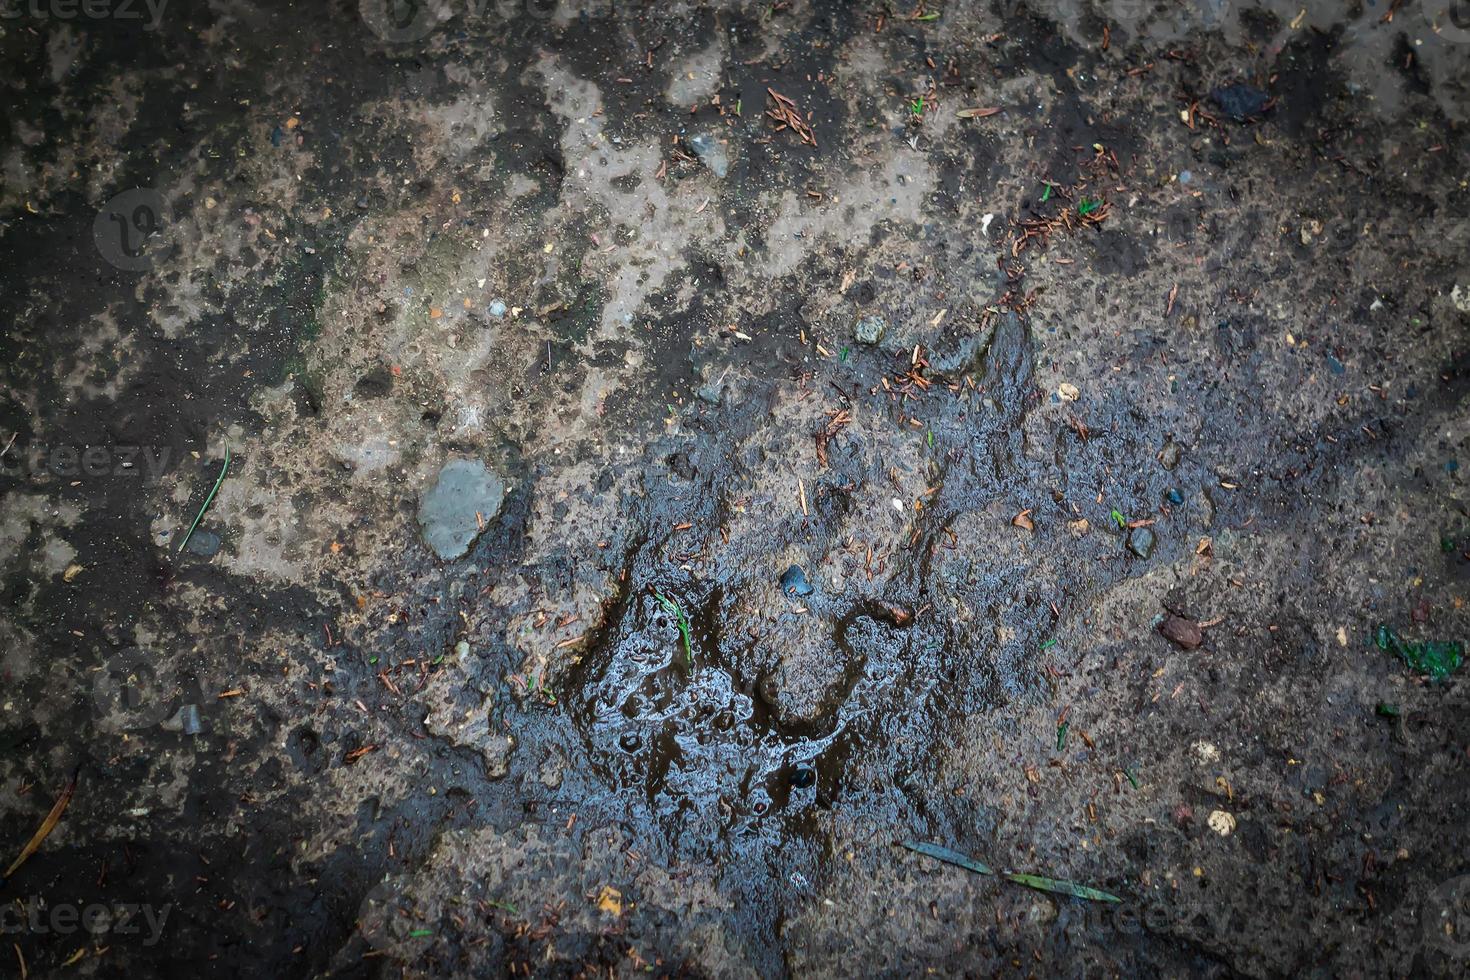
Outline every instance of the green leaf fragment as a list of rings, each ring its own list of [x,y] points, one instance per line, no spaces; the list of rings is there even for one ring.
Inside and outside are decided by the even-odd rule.
[[[1009,880],[1039,890],[1094,901],[1117,903],[1123,901],[1120,897],[1098,889],[1068,881],[1014,872],[1005,872],[1003,876]]]
[[[1463,645],[1457,641],[1438,640],[1432,641],[1405,641],[1387,624],[1379,626],[1375,636],[1375,641],[1380,650],[1393,653],[1412,669],[1437,681],[1446,679],[1462,665],[1464,657]]]
[[[1102,204],[1101,200],[1084,198],[1079,201],[1077,208],[1079,215],[1085,216],[1098,210]]]
[[[653,594],[664,610],[675,616],[678,629],[686,655],[687,663],[692,667],[693,661],[690,623],[679,604],[675,601],[665,596],[655,588]]]
[[[1057,727],[1057,741],[1056,748],[1059,752],[1064,750],[1066,743],[1067,735],[1069,728],[1069,723],[1065,722]]]
[[[408,934],[412,938],[420,938],[433,935],[433,931],[428,929],[415,929]]]
[[[1044,192],[1040,200],[1043,203],[1049,200],[1053,189],[1050,184],[1046,184]]]
[[[943,862],[955,865],[978,874],[989,875],[995,874],[988,866],[961,853],[932,843],[912,841],[904,841],[901,846],[907,849]]]
[[[1111,516],[1120,528],[1126,529],[1128,522],[1124,515],[1117,509],[1113,509],[1111,512]]]

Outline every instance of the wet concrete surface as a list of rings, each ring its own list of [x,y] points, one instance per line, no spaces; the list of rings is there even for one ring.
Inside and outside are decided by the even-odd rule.
[[[1411,640],[1464,640],[1470,563],[1470,328],[1470,18],[1442,4],[1057,2],[948,4],[246,3],[23,5],[0,22],[7,107],[1,142],[0,578],[0,842],[18,855],[75,771],[77,790],[56,829],[6,883],[2,957],[35,976],[830,975],[1461,975],[1470,963],[1470,727],[1464,678],[1430,682],[1373,642],[1383,623]],[[1090,884],[1122,898],[1116,906],[1045,894],[900,849],[903,840],[932,840],[996,867]],[[444,468],[473,469],[479,490],[433,517]],[[797,565],[811,591],[782,588]]]

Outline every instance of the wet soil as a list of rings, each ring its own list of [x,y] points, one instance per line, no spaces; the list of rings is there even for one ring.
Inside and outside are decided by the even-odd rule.
[[[1470,960],[1470,727],[1464,678],[1428,681],[1373,643],[1382,623],[1410,639],[1464,640],[1470,564],[1470,258],[1470,24],[1433,4],[1075,2],[888,4],[278,3],[234,1],[160,11],[32,5],[0,23],[8,113],[0,127],[0,589],[0,842],[17,854],[75,771],[77,791],[57,828],[5,884],[4,944],[29,974],[271,976],[972,974],[1459,975]],[[468,551],[441,559],[423,538],[421,501],[465,459],[489,469],[499,511],[460,515]],[[1122,898],[1113,906],[1034,891],[902,850],[904,840],[930,840],[1005,869],[1088,883]]]

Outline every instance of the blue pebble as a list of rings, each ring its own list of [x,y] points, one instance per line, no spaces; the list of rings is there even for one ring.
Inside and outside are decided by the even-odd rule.
[[[782,575],[780,579],[780,586],[783,593],[789,596],[804,596],[809,595],[815,590],[808,581],[803,569],[798,565],[791,565]]]

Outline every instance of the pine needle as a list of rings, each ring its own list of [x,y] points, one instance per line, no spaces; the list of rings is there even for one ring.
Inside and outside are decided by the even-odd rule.
[[[994,873],[988,866],[961,853],[941,846],[925,842],[906,841],[902,843],[903,847],[910,850],[946,863],[952,864],[979,874],[989,875]]]
[[[29,857],[36,852],[58,823],[71,800],[77,785],[80,767],[76,767],[69,782],[33,836],[3,875],[3,880],[8,880]]]
[[[1039,890],[1088,900],[1118,903],[1123,900],[1117,896],[1097,889],[1067,881],[1032,875],[1006,871],[1003,876],[1013,882]]]
[[[185,536],[179,546],[179,552],[183,551],[213,500],[223,481],[227,472],[231,458],[229,448],[225,447],[224,461],[218,477],[213,487],[204,502]]]
[[[1087,900],[1118,903],[1123,900],[1117,896],[1097,889],[1067,881],[1014,872],[1001,872],[1001,876],[1009,881],[1039,890]],[[905,841],[901,846],[917,853],[984,875],[996,874],[990,867],[961,853],[939,845],[925,842]]]

